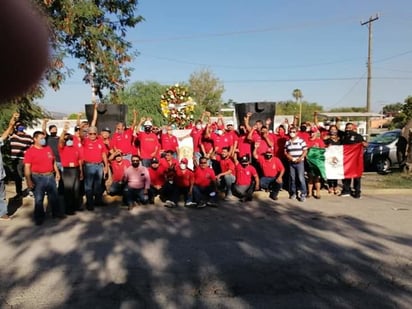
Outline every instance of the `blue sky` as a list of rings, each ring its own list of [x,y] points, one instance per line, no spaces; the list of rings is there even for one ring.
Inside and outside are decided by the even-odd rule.
[[[293,89],[301,89],[305,100],[318,103],[326,109],[348,106],[366,106],[366,92],[368,28],[360,23],[379,13],[379,19],[373,23],[372,85],[371,100],[372,111],[378,112],[384,105],[403,101],[407,96],[412,95],[412,1],[408,0],[264,0],[247,1],[243,0],[214,0],[204,1],[182,0],[167,1],[161,0],[140,0],[137,12],[146,19],[129,32],[128,37],[140,55],[130,64],[134,69],[130,82],[143,81],[155,81],[169,85],[188,80],[192,73],[206,68],[225,85],[223,97],[224,101],[231,99],[237,102],[270,101],[291,100]],[[65,84],[59,92],[49,91],[39,103],[50,111],[74,112],[83,111],[85,105],[91,102],[91,91],[89,86],[83,84],[81,72],[76,72]],[[75,62],[70,61],[70,65],[75,68]]]

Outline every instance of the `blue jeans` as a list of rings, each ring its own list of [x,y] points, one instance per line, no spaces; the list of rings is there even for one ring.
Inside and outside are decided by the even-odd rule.
[[[0,180],[0,217],[7,214],[8,210],[7,209],[6,197],[5,190],[5,184],[4,179],[2,180]]]
[[[277,196],[283,185],[283,183],[279,183],[276,181],[276,177],[262,177],[260,180],[260,186],[261,188],[269,190],[270,194],[270,196],[275,197]]]
[[[89,208],[93,208],[95,204],[101,204],[104,190],[102,186],[103,174],[103,163],[98,164],[84,163],[84,182],[86,199],[87,207]]]
[[[34,218],[36,221],[40,221],[44,219],[45,215],[44,205],[44,199],[45,193],[47,193],[48,199],[48,207],[51,206],[52,216],[60,216],[64,214],[64,207],[60,206],[58,202],[57,186],[54,174],[46,175],[40,175],[32,174],[32,178],[34,185],[33,191],[35,202],[34,214]]]
[[[202,187],[194,185],[193,188],[193,201],[197,203],[210,201],[216,203],[217,201],[217,194],[214,187],[212,186]]]
[[[306,183],[304,175],[305,170],[304,169],[304,161],[297,163],[290,162],[289,165],[289,173],[290,171],[289,180],[289,193],[292,197],[292,195],[296,195],[297,189],[300,190],[302,196],[306,196],[307,194]]]
[[[228,175],[224,175],[219,181],[221,188],[225,190],[226,195],[232,195],[232,186],[236,179],[234,175],[230,174]]]
[[[127,187],[126,192],[125,190],[126,195],[126,199],[128,206],[133,206],[134,204],[134,202],[139,202],[143,204],[147,204],[148,202],[148,196],[144,194],[144,188],[139,189]]]

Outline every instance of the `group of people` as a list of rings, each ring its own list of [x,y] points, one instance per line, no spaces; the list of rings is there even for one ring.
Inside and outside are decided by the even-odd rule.
[[[339,192],[338,180],[329,179],[325,182],[307,166],[305,158],[309,147],[327,147],[331,145],[358,143],[366,143],[361,135],[357,134],[351,123],[347,123],[345,132],[339,131],[337,125],[319,126],[316,117],[314,122],[297,125],[297,118],[290,124],[286,121],[271,131],[271,119],[261,120],[250,123],[252,113],[247,113],[237,130],[231,121],[225,123],[220,115],[213,123],[208,112],[203,113],[202,118],[194,122],[188,135],[179,138],[191,137],[193,144],[193,158],[179,157],[179,141],[170,125],[158,127],[153,124],[151,118],[142,117],[137,123],[137,112],[133,111],[133,120],[129,127],[119,121],[112,134],[111,128],[104,128],[99,132],[96,126],[98,114],[96,104],[92,123],[79,121],[72,135],[67,123],[59,136],[55,125],[47,126],[47,118],[43,122],[42,130],[34,132],[33,136],[27,135],[18,114],[14,114],[6,131],[0,139],[0,143],[8,139],[10,143],[12,164],[17,196],[24,196],[31,191],[34,196],[34,219],[37,224],[42,224],[46,216],[43,199],[47,193],[49,208],[53,217],[62,218],[84,209],[91,211],[97,206],[104,205],[104,193],[122,196],[122,201],[130,209],[140,204],[154,204],[157,196],[166,207],[176,207],[183,197],[185,207],[203,208],[207,206],[216,207],[220,199],[250,201],[257,190],[267,191],[269,199],[277,200],[281,189],[289,191],[289,198],[304,201],[309,197],[320,198],[321,185],[326,185],[330,193],[359,198],[361,193],[361,178],[355,178],[352,191],[350,178],[342,180],[343,190]],[[22,189],[23,176],[26,180],[27,190]],[[6,219],[7,214],[2,210],[0,215]],[[59,199],[59,195],[64,197],[64,203]],[[193,167],[188,164],[193,161]]]

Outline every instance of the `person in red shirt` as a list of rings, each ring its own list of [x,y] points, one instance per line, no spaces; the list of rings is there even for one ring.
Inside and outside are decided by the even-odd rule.
[[[235,155],[235,174],[236,180],[233,186],[232,191],[233,195],[237,197],[242,201],[251,201],[252,199],[254,190],[259,190],[259,178],[257,172],[255,168],[249,164],[249,159],[247,156],[241,157],[239,161],[237,159]]]
[[[200,119],[195,122],[195,125],[192,129],[190,133],[191,138],[192,136],[193,146],[193,151],[195,159],[198,163],[199,158],[203,155],[201,155],[200,141],[204,130],[202,127],[202,119],[201,121]]]
[[[283,185],[283,176],[285,172],[285,169],[280,159],[273,155],[272,149],[268,149],[264,155],[258,155],[256,150],[253,152],[254,156],[261,168],[262,172],[262,176],[260,179],[260,187],[265,190],[269,191],[269,197],[274,200],[278,200],[278,195]]]
[[[239,126],[239,135],[237,141],[237,149],[236,147],[235,152],[232,156],[235,154],[239,157],[241,157],[246,156],[251,157],[252,153],[252,144],[251,140],[248,139],[248,134],[244,125],[240,125],[242,126]]]
[[[159,161],[160,166],[165,170],[166,170],[170,168],[174,169],[178,164],[180,162],[175,158],[173,156],[173,151],[171,150],[167,150],[164,154],[164,155]]]
[[[305,160],[305,168],[307,172],[308,180],[308,193],[307,197],[310,197],[311,195],[317,199],[320,199],[321,181],[321,175],[318,175],[316,170],[312,169]],[[324,140],[320,136],[320,132],[316,127],[312,127],[310,131],[310,136],[306,143],[307,143],[308,150],[313,147],[321,148],[325,148]],[[313,190],[315,187],[315,191]]]
[[[111,183],[108,191],[106,192],[111,196],[123,196],[123,203],[126,204],[126,199],[124,190],[125,186],[123,181],[125,170],[131,165],[129,160],[123,158],[122,154],[120,150],[117,150],[110,154],[108,161],[110,162],[111,178]]]
[[[217,205],[216,176],[212,168],[208,166],[208,159],[205,157],[200,157],[198,166],[195,162],[194,176],[193,195],[193,200],[197,205],[198,208],[202,208],[208,205],[214,207],[218,206]]]
[[[130,161],[132,154],[136,153],[136,149],[134,145],[134,130],[136,123],[137,111],[133,109],[133,119],[132,123],[129,128],[126,128],[125,124],[122,122],[117,123],[115,131],[112,136],[111,141],[111,148],[121,151],[124,158]]]
[[[45,194],[47,193],[48,199],[48,206],[51,208],[53,217],[58,218],[64,218],[64,205],[59,205],[56,182],[60,181],[60,173],[58,169],[52,149],[48,146],[46,146],[45,134],[40,131],[35,131],[33,135],[33,144],[26,152],[24,158],[24,173],[27,185],[27,187],[33,191],[35,201],[34,214],[34,218],[36,225],[42,225],[46,215],[43,203]]]
[[[195,205],[192,199],[193,188],[194,182],[194,172],[188,168],[188,158],[182,158],[179,164],[176,168],[175,182],[178,189],[179,196],[183,195],[186,207],[190,207]]]
[[[178,157],[179,150],[179,146],[177,137],[173,135],[173,131],[171,126],[169,125],[165,127],[164,132],[162,129],[162,132],[160,136],[161,148],[163,153],[164,152],[170,150],[172,151],[172,154],[174,158]]]
[[[149,204],[154,204],[154,200],[156,196],[160,195],[162,198],[162,190],[165,184],[166,178],[166,169],[163,167],[159,165],[159,161],[158,159],[154,157],[151,161],[151,166],[148,168],[150,179],[151,184],[148,192]]]
[[[68,215],[74,215],[76,211],[81,209],[82,203],[80,192],[80,181],[83,180],[83,162],[78,148],[74,146],[73,136],[67,132],[70,125],[66,124],[59,138],[58,150],[60,155],[61,164],[63,170],[61,175],[64,195],[65,207],[65,213]]]
[[[225,147],[222,150],[221,155],[220,166],[221,172],[216,176],[217,182],[218,180],[219,187],[225,191],[225,199],[233,199],[232,190],[232,186],[235,181],[235,164],[230,156],[230,152],[229,148]]]
[[[153,157],[158,157],[160,148],[158,136],[152,132],[152,128],[153,124],[150,120],[146,120],[143,125],[144,131],[138,133],[136,139],[139,144],[139,155],[142,161],[142,165],[146,167],[150,166]]]
[[[105,147],[101,141],[97,139],[97,128],[93,126],[89,126],[87,137],[82,140],[83,146],[84,172],[84,181],[86,200],[86,208],[91,211],[93,211],[96,205],[104,206],[103,197],[104,188],[102,184],[104,178],[106,178],[108,174],[108,162]]]

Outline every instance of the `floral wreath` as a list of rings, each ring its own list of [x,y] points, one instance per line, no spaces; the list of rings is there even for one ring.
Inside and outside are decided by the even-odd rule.
[[[189,91],[185,87],[177,85],[167,88],[165,92],[161,97],[160,103],[163,116],[167,119],[169,124],[173,125],[177,128],[184,129],[194,117],[194,109],[196,104],[189,95]]]

